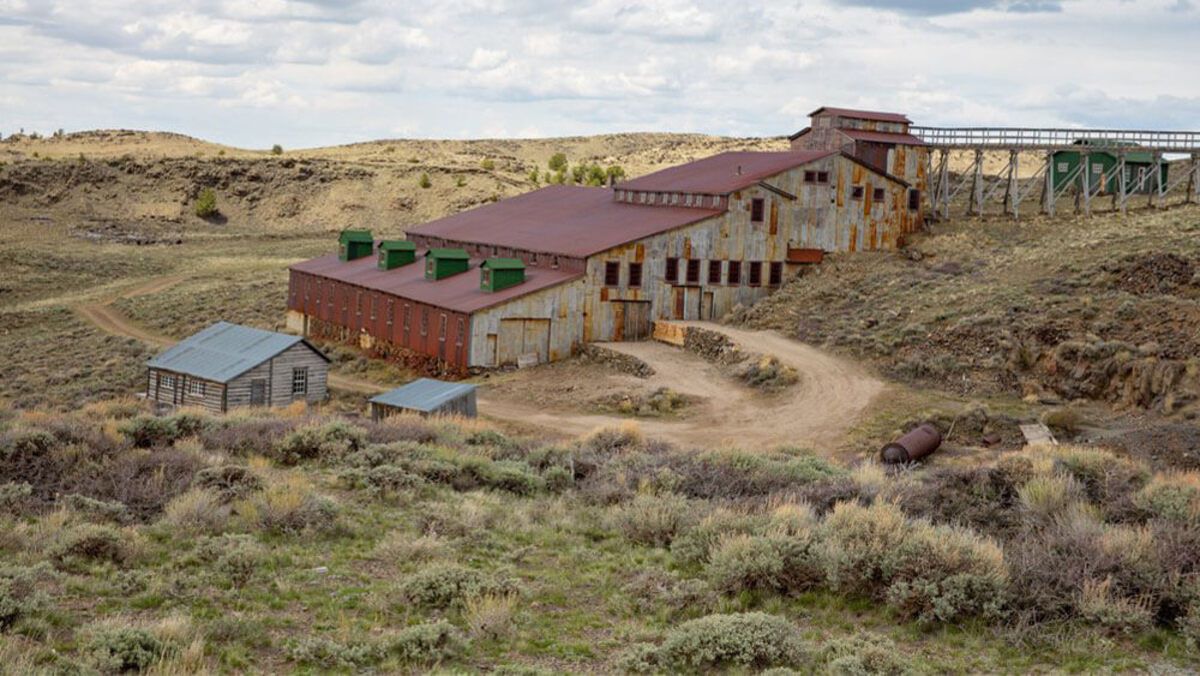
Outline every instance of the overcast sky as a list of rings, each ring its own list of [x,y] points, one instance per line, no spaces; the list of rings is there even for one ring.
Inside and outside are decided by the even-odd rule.
[[[806,126],[805,114],[823,104],[907,112],[919,125],[1044,125],[1200,129],[1200,0],[799,0],[772,2],[713,0],[578,0],[568,3],[539,0],[190,0],[0,0],[0,132],[129,128],[171,130],[244,147],[312,146],[391,137],[468,138],[589,134],[628,131],[685,131],[735,135],[782,135]]]

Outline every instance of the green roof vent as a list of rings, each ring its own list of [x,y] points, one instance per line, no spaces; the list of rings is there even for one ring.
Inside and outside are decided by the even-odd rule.
[[[466,271],[469,266],[469,255],[464,249],[448,248],[432,248],[426,253],[425,274],[425,279],[432,281],[440,280]]]
[[[390,270],[410,264],[415,262],[416,245],[412,242],[405,240],[383,240],[378,247],[378,268],[382,270]]]
[[[523,283],[525,279],[525,265],[520,259],[510,258],[489,258],[481,264],[481,280],[480,287],[482,291],[492,292],[499,291]]]
[[[344,261],[350,261],[371,255],[374,247],[374,241],[370,230],[361,230],[348,229],[341,231],[339,237],[339,260]]]

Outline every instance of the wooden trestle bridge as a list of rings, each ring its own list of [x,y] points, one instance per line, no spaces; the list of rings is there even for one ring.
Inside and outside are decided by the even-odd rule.
[[[949,218],[952,201],[965,198],[968,214],[982,215],[988,203],[1000,203],[1004,213],[1018,219],[1023,204],[1036,197],[1039,212],[1053,216],[1064,197],[1073,197],[1072,210],[1089,216],[1102,198],[1110,197],[1112,211],[1126,212],[1134,195],[1145,195],[1148,207],[1165,207],[1167,196],[1186,182],[1185,203],[1200,202],[1200,132],[1014,128],[948,128],[912,126],[910,132],[928,144],[928,197],[931,214],[942,219]],[[1126,169],[1127,154],[1152,155],[1155,169],[1130,176]],[[984,153],[1007,153],[1008,163],[998,175],[984,176]],[[972,160],[966,171],[952,175],[949,165],[951,152],[969,153]],[[1055,171],[1056,152],[1078,153],[1079,160],[1065,174]],[[1088,155],[1104,153],[1117,161],[1099,174]],[[1173,161],[1166,181],[1160,168],[1165,154],[1190,156],[1190,161]],[[1028,163],[1031,155],[1038,157],[1035,173],[1022,179],[1020,172],[1022,155]]]

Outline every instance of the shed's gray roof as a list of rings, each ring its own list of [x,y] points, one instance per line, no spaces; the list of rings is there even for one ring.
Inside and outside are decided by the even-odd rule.
[[[279,354],[298,343],[303,342],[328,362],[328,357],[301,337],[252,328],[221,321],[183,340],[156,356],[147,363],[150,368],[163,369],[221,383],[225,383]]]
[[[426,378],[421,378],[407,384],[372,398],[370,402],[396,407],[427,412],[435,411],[445,403],[471,393],[476,389],[476,385],[448,382]]]

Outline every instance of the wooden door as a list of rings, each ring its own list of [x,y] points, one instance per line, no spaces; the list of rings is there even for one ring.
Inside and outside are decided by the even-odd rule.
[[[701,308],[701,320],[709,320],[713,319],[713,310],[714,296],[713,292],[707,291],[702,293]]]
[[[672,318],[682,321],[685,317],[686,287],[673,287],[674,300]]]
[[[250,405],[255,406],[262,406],[266,404],[266,379],[252,379],[250,383]]]
[[[497,360],[497,334],[488,334],[486,337],[486,364],[490,366],[497,366],[500,364]]]
[[[651,325],[650,318],[650,303],[642,301],[623,302],[623,327],[622,335],[624,340],[634,341],[649,338]]]
[[[547,363],[549,359],[550,320],[530,319],[525,321],[524,334],[524,349],[523,354],[536,353],[539,363]]]
[[[523,354],[524,334],[524,321],[520,319],[501,319],[498,340],[497,365],[515,363],[518,357]]]

